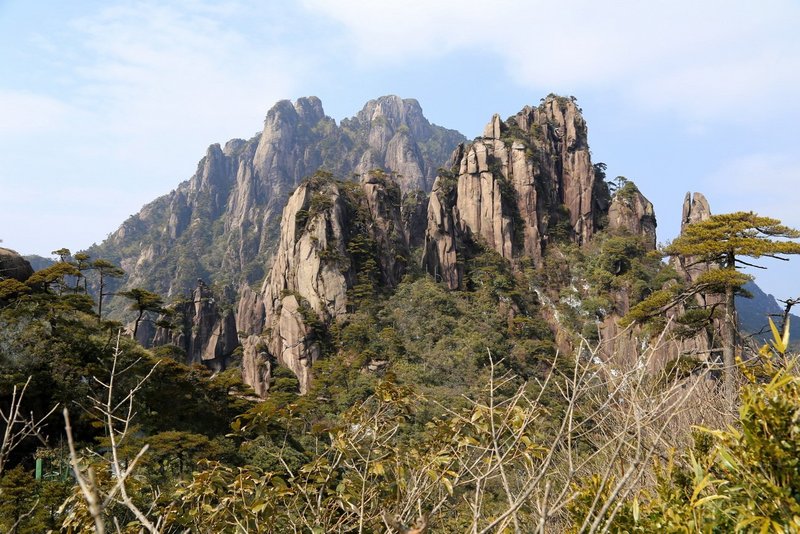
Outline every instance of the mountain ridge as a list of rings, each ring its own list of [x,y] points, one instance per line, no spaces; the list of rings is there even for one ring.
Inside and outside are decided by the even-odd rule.
[[[198,164],[195,174],[168,193],[147,204],[136,214],[130,217],[102,243],[86,250],[92,257],[102,257],[120,265],[128,274],[121,282],[121,287],[142,286],[168,296],[178,296],[192,290],[198,277],[212,284],[233,285],[258,282],[266,275],[262,265],[267,264],[277,242],[277,223],[288,195],[306,177],[323,168],[344,179],[378,167],[399,174],[401,190],[406,194],[429,190],[437,168],[446,162],[453,147],[465,139],[460,133],[429,123],[416,100],[385,96],[368,102],[355,116],[339,123],[324,114],[321,101],[315,97],[299,98],[294,104],[286,100],[276,103],[266,115],[262,132],[247,140],[233,139],[223,145],[211,144]],[[107,308],[119,314],[124,306],[113,301]]]

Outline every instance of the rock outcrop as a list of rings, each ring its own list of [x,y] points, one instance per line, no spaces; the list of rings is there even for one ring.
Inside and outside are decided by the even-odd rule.
[[[713,355],[715,341],[713,333],[719,330],[718,321],[714,320],[714,326],[710,331],[704,330],[688,335],[679,333],[679,317],[685,314],[688,308],[685,303],[679,303],[665,313],[671,327],[659,340],[660,344],[648,362],[653,370],[662,369],[666,363],[687,355],[700,359],[706,359]],[[605,360],[623,369],[638,363],[644,348],[652,344],[651,334],[644,331],[637,325],[622,330],[618,324],[619,318],[630,310],[626,303],[613,315],[606,317],[599,326],[601,342],[600,353]],[[639,226],[644,236],[650,236],[650,225],[648,219],[648,211],[652,211],[652,205],[637,192],[627,192],[628,201],[618,202],[623,189],[614,198],[609,214],[609,225],[611,229],[616,225],[615,218],[625,221],[626,232],[635,227],[640,213],[645,215],[644,223]],[[687,225],[708,219],[711,214],[708,202],[701,193],[687,193],[682,208],[681,232]],[[715,266],[704,263],[697,263],[690,258],[673,257],[670,263],[684,280],[687,285],[693,283],[699,275]],[[694,297],[698,308],[709,309],[716,303],[721,303],[719,295],[697,293]],[[625,204],[616,208],[615,204]],[[621,214],[612,216],[614,212]],[[655,227],[653,220],[653,236]]]
[[[465,139],[460,133],[431,124],[424,116],[417,100],[386,96],[368,102],[356,116],[338,123],[325,115],[320,99],[313,97],[278,102],[267,114],[262,131],[250,140],[233,139],[224,145],[210,145],[193,176],[170,193],[145,206],[106,240],[88,251],[92,257],[101,257],[121,266],[128,274],[122,285],[144,287],[166,296],[180,295],[191,289],[197,278],[236,285],[263,280],[278,242],[280,215],[289,195],[303,179],[323,168],[344,179],[377,168],[396,173],[402,194],[430,190],[438,168],[444,164],[455,146]],[[108,302],[108,311],[123,310],[123,303]]]
[[[527,107],[504,122],[496,114],[485,128],[484,135],[468,145],[460,145],[451,158],[450,172],[438,175],[429,204],[424,263],[428,271],[444,281],[451,288],[459,287],[461,280],[459,257],[467,253],[468,242],[479,243],[510,259],[525,255],[540,264],[546,242],[558,236],[584,243],[597,231],[601,216],[607,212],[609,198],[607,185],[597,175],[591,162],[585,122],[574,100],[550,95],[538,108]]]
[[[612,232],[643,236],[647,250],[656,250],[656,228],[657,224],[653,204],[645,198],[632,182],[629,182],[613,195],[608,212],[608,229]]]
[[[29,278],[34,272],[29,262],[15,251],[7,248],[0,247],[0,280],[9,279],[14,279],[23,282]]]
[[[272,266],[259,295],[248,289],[244,290],[239,304],[238,325],[244,349],[243,378],[260,395],[267,391],[272,364],[278,363],[291,369],[299,380],[301,392],[307,392],[311,381],[311,367],[320,355],[327,326],[346,314],[350,305],[360,298],[368,298],[377,287],[394,287],[403,273],[408,260],[408,239],[405,233],[400,210],[401,190],[390,175],[378,171],[365,174],[359,184],[339,182],[320,174],[300,185],[283,210],[280,239]]]
[[[711,212],[707,199],[700,193],[695,193],[687,192],[683,203],[681,223],[681,234],[689,224],[707,220],[711,216]],[[713,267],[709,264],[696,262],[692,257],[682,257],[676,256],[671,261],[672,266],[690,283],[696,280],[699,275]]]
[[[223,310],[219,305],[215,296],[211,290],[202,280],[198,280],[197,286],[187,299],[172,306],[172,327],[157,326],[152,337],[151,346],[174,345],[186,352],[186,363],[200,363],[216,371],[224,370],[234,349],[239,346],[235,315],[232,310]]]

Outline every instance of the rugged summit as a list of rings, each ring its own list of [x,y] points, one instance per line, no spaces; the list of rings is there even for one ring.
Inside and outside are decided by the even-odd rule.
[[[626,232],[635,235],[643,236],[648,250],[656,250],[656,228],[657,224],[653,204],[648,200],[644,196],[632,182],[627,182],[612,198],[608,213],[608,229],[612,232]]]
[[[173,191],[149,204],[122,224],[107,240],[87,251],[94,257],[102,257],[118,264],[128,273],[124,285],[145,287],[165,295],[178,295],[192,288],[197,278],[228,284],[249,283],[262,279],[279,236],[279,216],[291,191],[305,178],[322,168],[343,179],[378,167],[397,174],[402,192],[429,191],[438,167],[445,163],[454,146],[465,139],[460,133],[429,124],[416,100],[385,96],[369,102],[355,117],[343,120],[339,125],[324,113],[320,99],[313,97],[278,102],[267,114],[262,132],[248,140],[234,139],[224,145],[211,145],[193,176]]]
[[[598,228],[601,218],[608,210],[609,194],[607,186],[597,174],[591,162],[585,122],[578,107],[572,99],[550,95],[538,108],[526,107],[505,122],[495,115],[485,129],[483,136],[468,145],[460,145],[452,156],[450,172],[437,176],[429,205],[424,264],[429,272],[445,281],[450,288],[460,287],[462,277],[460,257],[464,255],[470,241],[484,244],[509,260],[524,255],[540,264],[546,242],[560,233],[578,243],[586,242]]]
[[[337,318],[346,314],[352,305],[380,288],[393,288],[404,271],[409,258],[408,239],[405,233],[400,209],[401,191],[393,177],[378,170],[362,175],[360,184],[341,182],[320,173],[300,186],[290,198],[283,212],[279,244],[269,275],[258,294],[245,287],[239,304],[238,329],[243,335],[244,354],[243,377],[260,395],[268,388],[271,368],[274,363],[285,365],[299,378],[301,392],[307,392],[310,382],[310,368],[319,355],[326,328]]]

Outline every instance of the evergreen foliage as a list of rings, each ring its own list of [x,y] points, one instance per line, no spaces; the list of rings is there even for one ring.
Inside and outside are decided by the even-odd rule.
[[[674,288],[660,291],[632,309],[623,322],[641,321],[658,316],[667,309],[699,293],[723,295],[722,342],[723,358],[728,394],[732,396],[735,367],[735,350],[738,331],[735,316],[735,296],[742,293],[742,286],[753,278],[736,270],[746,266],[764,268],[743,259],[767,257],[785,260],[781,255],[790,254],[800,254],[800,244],[789,240],[800,238],[800,231],[784,226],[776,219],[760,216],[750,212],[738,212],[711,216],[708,220],[687,225],[680,236],[664,249],[664,255],[683,257],[687,266],[705,264],[716,267],[700,274],[684,292]]]

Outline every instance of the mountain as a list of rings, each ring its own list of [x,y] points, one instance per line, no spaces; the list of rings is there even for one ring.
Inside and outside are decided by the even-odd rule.
[[[460,145],[453,156],[449,172],[438,176],[429,205],[424,263],[428,271],[454,289],[461,285],[463,275],[458,258],[469,254],[470,243],[480,241],[507,259],[527,256],[540,265],[545,245],[560,232],[579,244],[588,241],[600,224],[601,215],[607,218],[610,198],[607,185],[594,170],[589,153],[586,124],[575,102],[567,98],[550,96],[537,108],[528,106],[505,122],[496,114],[486,127],[482,137],[469,145]]]
[[[234,139],[221,146],[211,144],[191,178],[166,195],[148,204],[127,220],[101,244],[91,247],[87,252],[94,258],[105,258],[121,266],[128,274],[121,284],[126,287],[144,287],[167,296],[185,295],[195,287],[198,277],[208,281],[210,285],[237,285],[262,280],[278,241],[280,214],[290,193],[307,177],[322,168],[345,180],[376,168],[396,173],[401,191],[411,199],[418,198],[417,191],[429,191],[438,168],[445,163],[453,148],[465,138],[457,132],[431,124],[424,116],[417,100],[385,96],[367,103],[357,115],[338,124],[324,113],[321,101],[315,97],[279,102],[267,113],[262,132],[248,140]],[[107,309],[119,311],[122,304],[112,302]]]
[[[780,328],[781,318],[784,312],[784,307],[779,304],[773,295],[767,294],[753,282],[748,282],[743,288],[752,295],[752,299],[741,296],[736,296],[736,305],[740,327],[744,333],[751,334],[758,343],[765,343],[772,339],[767,317],[771,316],[776,325]],[[800,317],[794,314],[790,314],[790,339],[793,345],[800,343]]]
[[[495,114],[480,137],[468,144],[458,144],[447,167],[439,171],[429,198],[426,224],[407,223],[419,209],[401,199],[401,185],[393,174],[375,170],[362,175],[360,184],[340,182],[323,173],[306,181],[293,193],[283,212],[278,250],[260,292],[243,287],[237,313],[237,329],[241,334],[244,349],[243,378],[261,396],[269,389],[275,366],[288,367],[298,379],[301,392],[309,392],[315,363],[324,353],[334,355],[330,340],[348,326],[360,309],[379,306],[383,295],[390,295],[419,259],[410,257],[410,243],[424,239],[422,267],[448,289],[474,291],[477,285],[488,284],[498,289],[489,298],[510,325],[528,325],[521,330],[535,332],[535,341],[551,344],[552,332],[560,331],[564,347],[572,346],[557,312],[547,315],[550,325],[544,326],[533,279],[521,285],[526,263],[541,267],[550,246],[588,245],[601,230],[633,244],[634,254],[642,255],[655,247],[655,217],[651,203],[631,183],[611,197],[603,175],[591,162],[585,122],[574,100],[551,95],[538,107],[527,107],[504,122]],[[556,281],[540,291],[543,296],[549,292],[557,294],[561,288]],[[379,368],[382,360],[376,355],[365,366]],[[620,312],[627,312],[627,298]]]
[[[34,271],[37,271],[53,265],[56,261],[51,258],[47,258],[37,255],[25,255],[24,257],[30,264]]]

